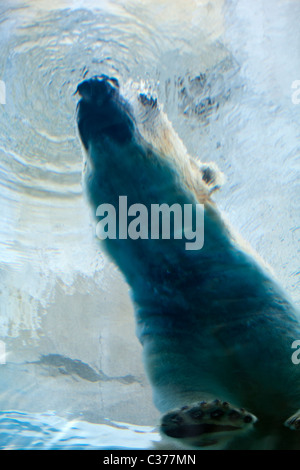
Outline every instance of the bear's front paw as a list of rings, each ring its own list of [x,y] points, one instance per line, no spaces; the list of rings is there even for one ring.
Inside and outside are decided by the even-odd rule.
[[[246,431],[258,420],[254,415],[242,409],[233,408],[228,402],[222,402],[219,400],[208,402],[204,401],[192,404],[191,406],[185,406],[180,409],[171,411],[164,415],[161,422],[161,432],[169,437],[180,439],[188,440],[190,444],[200,446],[205,446],[217,444],[219,442],[219,438],[230,437],[230,433],[237,431]]]
[[[156,98],[149,94],[141,93],[140,93],[139,97],[139,101],[141,102],[143,106],[147,107],[148,106],[151,108],[157,108],[157,98]]]

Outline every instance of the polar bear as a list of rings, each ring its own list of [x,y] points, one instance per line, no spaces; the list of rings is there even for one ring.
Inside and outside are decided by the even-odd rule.
[[[152,387],[154,403],[162,415],[160,426],[161,435],[170,442],[170,448],[223,449],[300,449],[300,369],[291,360],[291,344],[300,337],[299,318],[294,306],[261,262],[244,248],[227,224],[212,199],[212,194],[221,183],[217,168],[210,164],[198,163],[191,158],[163,112],[156,98],[132,84],[121,93],[117,79],[102,75],[83,81],[77,88],[80,98],[77,109],[77,124],[85,155],[84,186],[94,214],[102,204],[113,206],[117,217],[116,225],[120,230],[121,220],[119,199],[126,196],[128,204],[140,204],[147,208],[154,204],[178,205],[183,209],[186,204],[202,212],[204,243],[201,249],[187,250],[183,237],[175,237],[175,228],[169,238],[133,237],[116,236],[103,238],[103,246],[124,275],[131,289],[135,311],[137,335],[142,345],[145,369]]]

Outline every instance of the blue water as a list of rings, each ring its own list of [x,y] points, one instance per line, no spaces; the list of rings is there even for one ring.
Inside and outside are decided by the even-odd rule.
[[[140,346],[136,338],[132,306],[127,287],[118,271],[107,259],[97,244],[89,209],[81,191],[82,155],[75,124],[76,88],[81,80],[102,73],[117,77],[121,83],[132,81],[143,83],[155,91],[174,127],[193,156],[217,163],[228,181],[215,198],[229,221],[271,266],[280,283],[299,305],[299,204],[300,106],[293,99],[293,83],[300,79],[300,4],[292,0],[222,0],[216,2],[177,0],[158,2],[151,0],[60,0],[31,2],[18,0],[7,0],[0,5],[0,207],[0,449],[147,449],[159,438],[155,429],[160,417],[152,402],[152,393],[143,369]]]
[[[0,449],[13,450],[19,449],[28,450],[93,450],[91,449],[104,450],[131,449],[136,450],[153,448],[153,444],[159,440],[159,436],[151,427],[143,426],[135,426],[124,423],[94,424],[88,422],[75,420],[68,421],[59,417],[54,413],[37,413],[31,414],[23,412],[10,411],[12,412],[0,412]]]

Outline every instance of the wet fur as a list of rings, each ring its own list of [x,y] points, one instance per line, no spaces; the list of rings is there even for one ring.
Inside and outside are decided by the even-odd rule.
[[[246,409],[259,420],[245,433],[228,433],[229,439],[199,440],[199,447],[211,446],[215,448],[252,449],[300,449],[300,433],[285,426],[285,421],[300,408],[300,368],[291,362],[291,343],[300,337],[300,326],[295,308],[265,267],[241,245],[226,224],[211,198],[212,192],[220,186],[221,178],[215,166],[196,162],[191,158],[155,99],[130,87],[131,93],[130,103],[121,96],[118,85],[104,76],[84,82],[78,88],[81,98],[78,109],[78,126],[86,157],[84,177],[86,191],[94,213],[99,204],[109,203],[117,207],[120,194],[128,196],[128,206],[137,202],[149,206],[154,203],[204,204],[205,243],[200,251],[186,251],[184,240],[105,240],[102,244],[122,272],[131,288],[135,311],[138,338],[142,342],[145,368],[153,390],[154,402],[162,414],[204,400],[220,399]],[[191,443],[184,438],[177,440],[179,446],[188,447]],[[199,433],[210,427],[198,426]]]

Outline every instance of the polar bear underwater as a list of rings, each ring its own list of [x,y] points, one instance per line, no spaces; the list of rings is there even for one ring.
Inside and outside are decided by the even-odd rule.
[[[300,328],[298,312],[261,262],[243,247],[224,221],[211,196],[219,184],[217,169],[212,165],[197,162],[190,157],[155,98],[133,88],[129,100],[122,97],[118,80],[102,75],[84,81],[78,85],[77,91],[81,97],[77,109],[78,130],[85,151],[84,184],[94,215],[101,204],[112,204],[118,213],[119,196],[127,196],[128,206],[139,202],[149,208],[151,204],[193,204],[202,204],[204,223],[204,244],[201,249],[187,250],[185,238],[140,238],[108,237],[101,242],[111,258],[121,270],[131,289],[135,311],[137,335],[142,345],[145,369],[152,387],[154,403],[162,414],[160,431],[167,444],[165,448],[192,449],[300,449],[300,367],[292,363],[292,343],[300,337]]]

